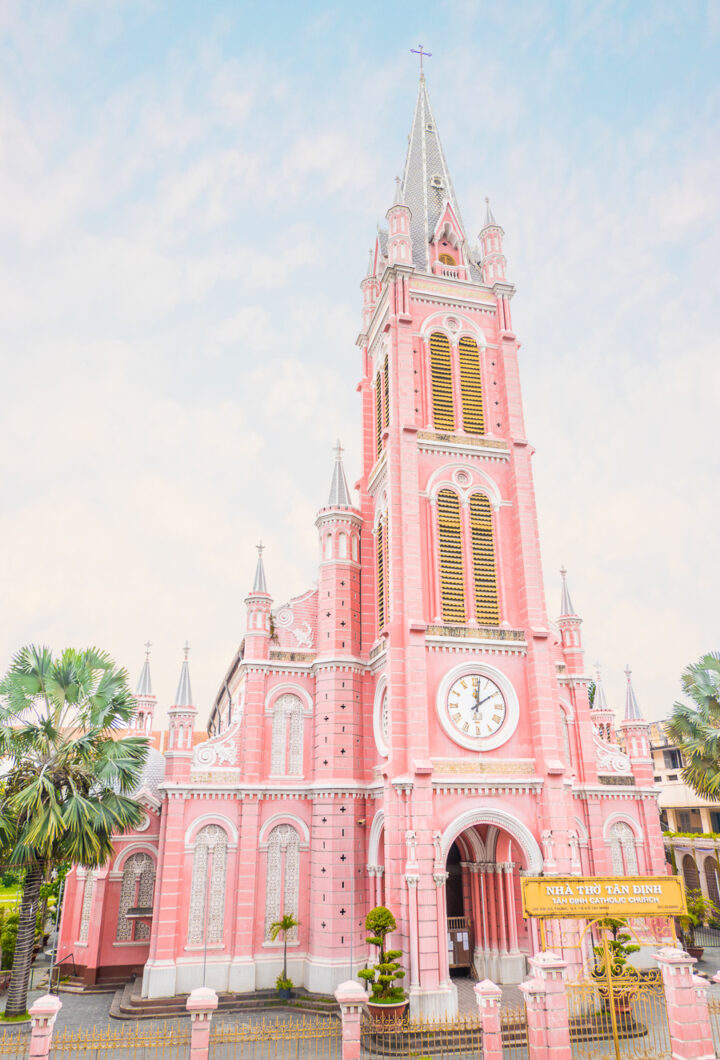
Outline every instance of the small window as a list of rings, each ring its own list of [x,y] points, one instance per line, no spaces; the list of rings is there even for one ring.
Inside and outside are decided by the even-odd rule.
[[[441,263],[446,265],[455,266],[457,263],[454,257],[447,253],[443,253],[439,255],[439,260]]]

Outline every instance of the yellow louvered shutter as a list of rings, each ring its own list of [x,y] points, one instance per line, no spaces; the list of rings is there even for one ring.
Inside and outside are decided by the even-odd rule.
[[[433,418],[435,427],[444,430],[454,430],[455,424],[453,402],[451,355],[449,339],[443,333],[433,333],[430,337],[431,367]]]
[[[376,537],[377,582],[378,629],[382,630],[385,625],[386,618],[385,609],[385,528],[382,522],[378,526]]]
[[[491,508],[488,498],[482,494],[475,494],[470,501],[470,515],[475,593],[475,607],[477,621],[484,625],[498,626],[499,622],[499,609]]]
[[[389,412],[390,408],[389,401],[389,359],[387,356],[386,358],[383,371],[383,395],[384,409],[383,422],[384,426],[388,426],[389,422]]]
[[[379,373],[375,379],[374,390],[375,388],[375,399],[376,457],[380,456],[382,449],[382,431],[383,427],[382,420],[382,391]]]
[[[441,490],[438,495],[438,525],[442,616],[444,621],[462,623],[466,622],[463,562],[462,537],[459,502],[458,496],[452,490]]]
[[[464,432],[475,434],[483,434],[485,429],[482,394],[482,386],[478,346],[474,339],[467,337],[462,337],[458,343],[463,423]]]

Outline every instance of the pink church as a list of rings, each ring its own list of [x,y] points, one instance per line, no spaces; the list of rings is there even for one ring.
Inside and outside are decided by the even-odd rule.
[[[139,795],[147,812],[141,829],[118,838],[113,861],[94,873],[75,868],[68,878],[58,957],[72,953],[86,982],[119,981],[137,972],[147,999],[183,994],[204,983],[223,993],[272,987],[282,967],[282,943],[269,938],[272,921],[291,911],[301,923],[289,939],[289,972],[296,986],[327,994],[368,962],[363,919],[371,906],[386,903],[396,916],[413,1013],[448,1015],[458,1008],[454,974],[469,970],[500,983],[518,983],[538,941],[521,916],[520,879],[524,874],[663,874],[665,866],[646,726],[629,681],[620,741],[599,680],[591,709],[580,628],[563,571],[560,616],[551,622],[545,603],[531,465],[533,450],[525,431],[502,228],[487,205],[477,244],[469,242],[421,74],[404,171],[362,281],[361,367],[362,467],[356,493],[349,488],[338,446],[328,499],[316,517],[319,554],[317,586],[275,607],[261,554],[247,600],[247,630],[212,707],[205,739],[199,741],[186,653],[166,735],[158,733]],[[155,703],[147,660],[137,690],[137,729],[152,732]]]

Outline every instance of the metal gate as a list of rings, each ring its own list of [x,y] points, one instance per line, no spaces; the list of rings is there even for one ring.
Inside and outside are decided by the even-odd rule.
[[[660,969],[637,969],[627,960],[628,948],[633,949],[632,932],[625,922],[607,919],[590,922],[583,935],[589,952],[584,975],[578,982],[568,984],[567,991],[571,1043],[575,1060],[666,1060],[671,1054],[664,989]]]
[[[284,1014],[278,1017],[266,1016],[258,1020],[220,1024],[213,1019],[210,1032],[209,1060],[316,1060],[342,1060],[342,1036],[340,1019],[334,1016],[309,1016],[289,1017]]]
[[[459,1015],[451,1019],[431,1020],[406,1016],[392,1020],[384,1019],[378,1020],[366,1013],[361,1024],[361,1055],[364,1060],[404,1060],[419,1060],[481,1060],[483,1055],[482,1042],[482,1024],[478,1015]],[[506,1009],[500,1014],[503,1046],[503,1060],[527,1060],[527,1022],[525,1005]]]

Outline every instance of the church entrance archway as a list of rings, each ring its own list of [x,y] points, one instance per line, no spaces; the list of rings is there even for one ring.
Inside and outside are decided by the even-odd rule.
[[[539,872],[542,868],[542,855],[531,833],[520,822],[499,813],[484,821],[482,810],[458,819],[442,836],[446,875],[445,890],[447,934],[440,944],[448,948],[443,956],[449,977],[471,974],[479,979],[488,978],[500,984],[517,984],[525,978],[527,957],[533,950],[533,943],[526,923],[522,918],[520,872]]]

